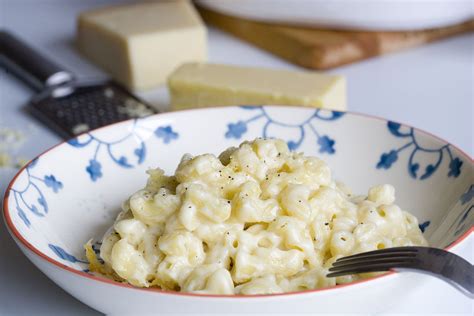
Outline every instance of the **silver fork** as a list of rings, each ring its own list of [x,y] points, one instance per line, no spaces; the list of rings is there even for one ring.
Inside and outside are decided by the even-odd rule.
[[[410,270],[429,274],[445,281],[452,285],[470,298],[474,298],[474,266],[459,256],[441,249],[426,247],[394,247],[357,254],[340,258],[334,262],[327,277],[334,277],[352,274],[393,270],[401,271]]]

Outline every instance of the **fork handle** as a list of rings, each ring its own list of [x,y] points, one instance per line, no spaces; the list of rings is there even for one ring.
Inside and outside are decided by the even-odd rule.
[[[474,266],[466,260],[459,256],[450,252],[435,248],[425,248],[420,247],[420,252],[425,252],[427,257],[420,253],[419,258],[429,258],[432,260],[422,260],[416,270],[419,272],[424,272],[431,275],[442,278],[442,279],[456,288],[470,298],[474,298]],[[401,271],[404,270],[413,270],[406,268],[396,268],[395,270]]]

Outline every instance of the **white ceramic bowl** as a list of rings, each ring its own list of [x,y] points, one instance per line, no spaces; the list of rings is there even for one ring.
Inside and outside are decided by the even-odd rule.
[[[6,192],[4,203],[4,215],[10,233],[27,257],[42,271],[61,287],[83,302],[104,313],[117,314],[208,312],[331,312],[371,311],[409,295],[411,287],[421,286],[416,274],[393,273],[366,281],[327,289],[277,295],[228,297],[165,292],[155,289],[139,289],[88,274],[82,245],[91,237],[100,238],[112,222],[123,200],[145,184],[147,168],[160,166],[172,174],[182,154],[189,152],[195,154],[210,152],[217,154],[225,148],[256,137],[277,137],[285,139],[291,148],[326,160],[335,172],[335,177],[343,181],[359,193],[365,193],[370,185],[389,182],[397,188],[397,203],[418,217],[425,234],[431,245],[444,248],[460,242],[473,231],[474,212],[469,212],[472,208],[474,192],[474,169],[472,159],[450,144],[417,129],[384,120],[357,114],[325,111],[308,108],[267,106],[269,107],[234,107],[203,109],[161,114],[139,120],[122,122],[85,134],[53,148],[32,161],[15,176]]]
[[[354,30],[394,31],[415,30],[444,27],[466,21],[473,18],[474,12],[471,0],[421,0],[416,1],[398,0],[319,0],[273,0],[269,1],[255,0],[234,0],[230,1],[198,0],[199,4],[221,13],[253,20],[276,23],[285,23],[308,26]]]

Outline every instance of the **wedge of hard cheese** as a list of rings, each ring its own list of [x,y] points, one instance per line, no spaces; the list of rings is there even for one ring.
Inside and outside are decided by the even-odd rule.
[[[176,67],[184,62],[195,61],[205,61],[207,56],[206,39],[206,30],[198,14],[190,2],[186,0],[172,1],[146,2],[142,3],[109,7],[83,13],[79,16],[77,40],[80,51],[92,61],[106,70],[115,79],[133,90],[142,90],[155,87],[165,82],[167,77]]]
[[[187,63],[176,69],[167,80],[171,98],[171,108],[175,110],[188,108],[229,105],[260,105],[264,104],[283,105],[298,105],[339,110],[346,110],[346,85],[344,77],[313,72],[301,72],[282,70],[275,70],[260,68],[253,68],[201,63]]]

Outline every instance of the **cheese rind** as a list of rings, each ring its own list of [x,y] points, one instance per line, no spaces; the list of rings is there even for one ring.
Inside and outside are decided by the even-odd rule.
[[[144,90],[155,87],[165,82],[167,77],[176,67],[184,62],[197,61],[205,61],[207,57],[207,39],[206,30],[197,12],[188,0],[172,1],[148,2],[137,4],[109,7],[83,13],[79,17],[77,39],[79,50],[92,61],[110,73],[114,79],[133,90]]]
[[[188,63],[181,66],[172,73],[167,81],[170,92],[172,109],[180,109],[196,107],[235,105],[258,105],[263,104],[286,105],[298,105],[339,110],[346,110],[346,85],[344,77],[333,75],[327,75],[314,72],[300,72],[284,70],[278,70],[199,63]]]

